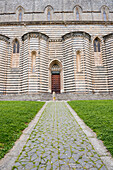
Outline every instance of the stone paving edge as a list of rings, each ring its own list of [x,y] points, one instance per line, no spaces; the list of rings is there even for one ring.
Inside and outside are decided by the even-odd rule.
[[[96,135],[83,121],[71,107],[66,101],[65,103],[70,111],[73,115],[76,120],[82,129],[83,131],[86,135],[93,146],[97,153],[98,154],[99,154],[101,159],[108,169],[109,170],[113,170],[113,158],[109,152],[104,145],[102,141],[97,139]]]
[[[18,156],[21,152],[28,139],[30,134],[34,128],[38,121],[45,108],[47,104],[47,102],[46,102],[39,112],[36,114],[35,118],[31,121],[26,129],[24,129],[23,133],[20,137],[15,143],[15,144],[11,150],[0,160],[0,170],[11,170]]]

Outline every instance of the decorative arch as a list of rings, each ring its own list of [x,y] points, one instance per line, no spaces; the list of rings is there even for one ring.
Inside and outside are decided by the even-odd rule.
[[[64,91],[63,86],[63,66],[60,60],[52,60],[49,64],[48,69],[49,67],[49,92],[53,93],[51,92],[55,91],[57,93],[62,93]]]
[[[58,60],[52,60],[49,64],[48,66],[50,70],[51,68],[54,64],[57,64],[60,68],[61,70],[63,66],[60,60],[56,59]]]

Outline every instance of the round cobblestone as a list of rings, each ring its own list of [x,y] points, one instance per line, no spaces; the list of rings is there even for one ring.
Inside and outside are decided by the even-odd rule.
[[[54,169],[88,169],[106,169],[106,167],[104,166],[102,161],[90,143],[88,139],[65,104],[64,102],[52,102],[48,103],[43,113],[34,129],[31,134],[22,152],[18,158],[15,164],[15,169],[23,169],[27,170],[36,169],[49,169],[47,170]]]

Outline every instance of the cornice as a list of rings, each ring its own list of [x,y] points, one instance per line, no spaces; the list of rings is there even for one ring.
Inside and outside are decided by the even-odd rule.
[[[4,35],[1,35],[0,33],[0,40],[2,40],[6,42],[10,42],[9,41],[10,38]]]
[[[47,35],[39,32],[29,32],[25,34],[22,36],[22,41],[25,41],[26,39],[33,38],[38,38],[43,39],[47,41],[49,38]]]
[[[62,39],[65,40],[72,37],[84,37],[90,40],[91,40],[91,38],[90,34],[86,33],[87,32],[78,31],[76,32],[71,32],[66,34],[62,36]]]
[[[103,36],[104,41],[105,41],[110,38],[112,37],[113,39],[113,33],[110,33],[110,34]]]
[[[0,26],[14,26],[12,25],[16,26],[20,26],[35,25],[102,25],[106,26],[109,25],[113,25],[113,21],[24,21],[20,22],[14,21],[16,22],[0,22]]]

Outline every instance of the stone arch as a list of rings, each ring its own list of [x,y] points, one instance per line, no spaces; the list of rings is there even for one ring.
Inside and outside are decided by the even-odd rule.
[[[52,60],[49,64],[48,66],[49,70],[49,92],[53,93],[51,92],[53,92],[52,85],[53,82],[51,82],[55,80],[52,80],[52,75],[60,75],[58,76],[60,80],[60,89],[58,93],[60,93],[64,92],[63,83],[63,66],[60,60],[54,59],[56,60]],[[56,91],[57,93],[57,88]]]
[[[47,5],[44,9],[44,11],[49,10],[47,9],[54,10],[52,6],[51,5]]]
[[[109,12],[109,7],[105,5],[103,5],[102,7],[101,5],[100,11],[104,10],[103,9],[103,8],[108,10]]]

